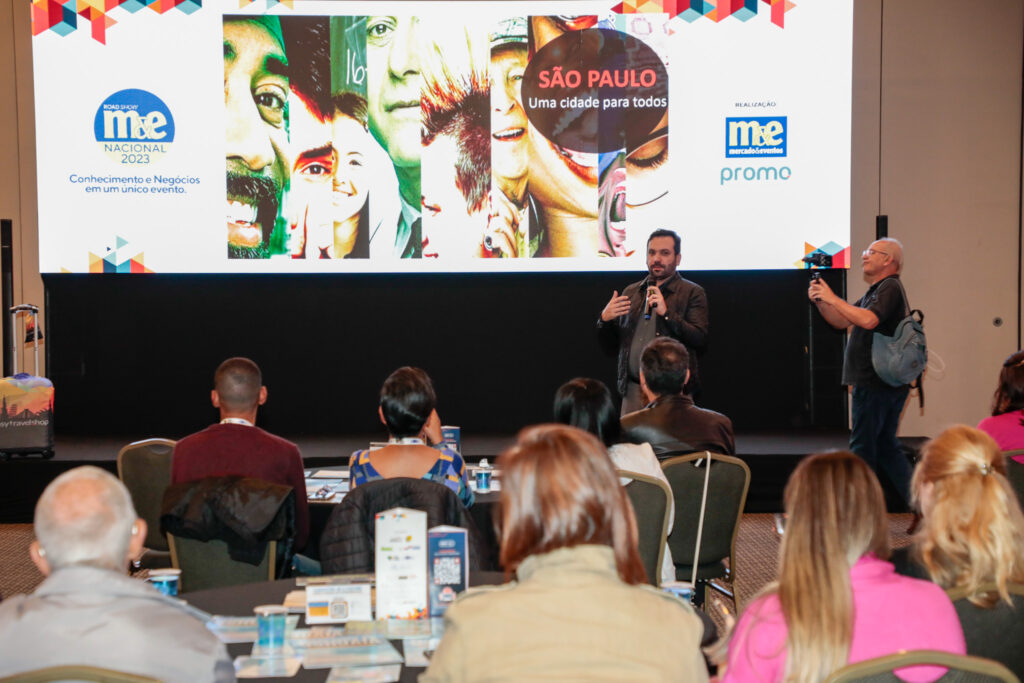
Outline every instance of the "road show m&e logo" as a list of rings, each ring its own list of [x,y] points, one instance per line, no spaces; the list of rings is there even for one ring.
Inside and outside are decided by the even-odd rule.
[[[94,135],[103,152],[117,163],[132,166],[144,166],[156,161],[169,151],[175,132],[174,120],[169,108],[159,97],[147,91],[139,89],[125,89],[112,94],[103,101],[97,110],[94,121]]]
[[[788,133],[787,117],[783,116],[773,117],[726,117],[726,137],[725,154],[726,158],[743,157],[786,157]]]

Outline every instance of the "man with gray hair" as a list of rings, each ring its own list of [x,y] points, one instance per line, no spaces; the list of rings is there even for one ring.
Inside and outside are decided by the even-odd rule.
[[[910,308],[899,276],[903,266],[903,250],[900,241],[890,238],[883,238],[872,243],[862,254],[862,275],[870,286],[862,298],[852,305],[836,295],[822,279],[812,280],[807,294],[828,323],[838,329],[846,329],[850,332],[843,364],[843,384],[851,386],[852,394],[850,449],[867,462],[880,477],[885,474],[904,501],[909,502],[909,487],[912,471],[896,436],[903,407],[909,392],[909,386],[893,387],[882,381],[875,371],[872,362],[872,340],[875,332],[891,336],[902,319],[909,314]]]
[[[128,561],[141,552],[147,524],[137,517],[128,492],[119,480],[99,468],[87,466],[69,470],[50,483],[37,503],[34,523],[37,540],[30,545],[29,555],[46,579],[33,594],[14,596],[0,603],[0,677],[52,666],[83,665],[106,668],[171,681],[233,681],[236,676],[223,644],[207,629],[200,618],[185,605],[158,592],[151,584],[124,575]]]

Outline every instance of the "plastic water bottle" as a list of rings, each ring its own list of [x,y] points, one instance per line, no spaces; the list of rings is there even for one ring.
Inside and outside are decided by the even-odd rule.
[[[487,458],[483,458],[480,462],[476,474],[476,488],[478,492],[485,493],[490,491],[491,485],[492,470]]]

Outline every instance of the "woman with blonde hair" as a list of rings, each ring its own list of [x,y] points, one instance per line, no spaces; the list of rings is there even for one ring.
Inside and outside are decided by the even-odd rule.
[[[912,480],[912,494],[923,515],[923,522],[910,548],[896,553],[895,563],[899,572],[929,578],[945,589],[958,589],[976,606],[986,611],[972,611],[970,620],[963,622],[969,653],[997,658],[1020,672],[1024,670],[1024,655],[1019,642],[1005,642],[997,636],[1010,637],[1002,628],[992,628],[1008,615],[996,607],[1014,604],[1008,589],[1009,583],[1024,583],[1024,518],[1018,500],[1006,477],[1005,457],[995,440],[986,433],[965,425],[957,425],[947,429],[924,446]],[[1013,663],[1006,659],[1008,654],[1017,657]]]
[[[497,464],[502,473],[500,560],[508,575],[515,574],[517,581],[502,586],[477,588],[461,595],[445,614],[445,634],[421,681],[513,681],[543,679],[603,681],[707,681],[707,671],[699,647],[702,631],[700,620],[685,602],[644,584],[645,574],[637,549],[637,533],[634,513],[603,445],[594,436],[570,426],[544,425],[524,429],[514,446],[501,455]]]
[[[930,649],[962,654],[966,646],[955,610],[941,588],[932,583],[898,575],[889,561],[888,524],[881,487],[871,469],[853,453],[837,452],[808,456],[797,467],[786,486],[784,498],[788,519],[780,550],[778,580],[745,610],[729,643],[727,669],[721,681],[820,681],[847,664],[907,650]],[[900,671],[901,678],[908,681],[932,681],[943,673],[941,669],[917,667]]]

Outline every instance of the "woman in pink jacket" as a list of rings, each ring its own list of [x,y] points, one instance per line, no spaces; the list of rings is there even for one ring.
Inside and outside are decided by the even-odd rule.
[[[929,582],[898,575],[889,561],[888,524],[881,487],[871,469],[853,453],[840,452],[815,455],[802,460],[784,490],[788,521],[781,545],[779,579],[745,609],[730,641],[723,683],[738,681],[821,681],[844,665],[906,650],[929,649],[964,654],[965,644],[957,614],[941,588]],[[900,670],[900,677],[913,683],[935,680],[945,671],[934,667],[917,667]]]

